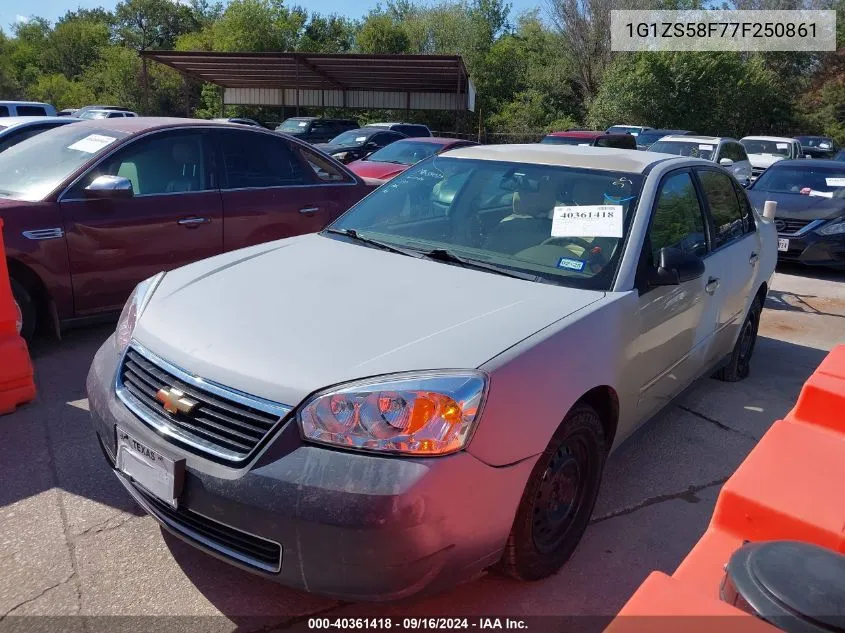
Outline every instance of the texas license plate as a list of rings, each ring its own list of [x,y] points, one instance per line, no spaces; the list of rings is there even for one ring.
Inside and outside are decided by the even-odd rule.
[[[789,250],[789,239],[778,238],[778,251],[783,252],[785,252]]]
[[[178,497],[181,492],[182,483],[184,472],[184,460],[174,460],[147,446],[120,428],[116,426],[117,442],[117,450],[116,465],[117,469],[146,491],[175,508],[178,506]]]

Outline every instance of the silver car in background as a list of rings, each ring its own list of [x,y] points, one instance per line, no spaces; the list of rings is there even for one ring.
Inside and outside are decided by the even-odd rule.
[[[741,185],[713,162],[649,152],[536,144],[462,148],[422,161],[380,187],[322,232],[250,247],[157,275],[141,283],[127,302],[115,332],[97,352],[87,382],[92,421],[107,460],[132,497],[170,532],[212,555],[286,585],[352,600],[392,599],[451,586],[493,566],[518,579],[536,580],[554,573],[570,558],[590,520],[607,455],[697,378],[714,373],[730,382],[748,376],[762,306],[776,262],[776,229],[753,210]]]
[[[744,186],[748,186],[752,181],[752,165],[745,149],[741,143],[734,138],[692,135],[671,135],[662,138],[649,147],[649,151],[699,158],[710,161],[719,165],[729,172]]]

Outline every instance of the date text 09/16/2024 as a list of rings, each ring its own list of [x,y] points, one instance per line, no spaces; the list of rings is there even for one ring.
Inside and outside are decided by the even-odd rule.
[[[367,630],[380,629],[387,630],[394,629],[402,631],[425,630],[526,630],[528,626],[525,620],[517,618],[477,617],[470,618],[416,617],[405,617],[400,620],[388,617],[368,618],[352,617],[354,618],[308,618],[308,630]]]

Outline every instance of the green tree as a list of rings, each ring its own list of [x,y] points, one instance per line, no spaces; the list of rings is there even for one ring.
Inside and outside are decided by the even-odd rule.
[[[83,71],[97,60],[101,50],[110,44],[109,24],[105,20],[74,16],[60,20],[50,34],[43,51],[43,67],[47,73],[60,73],[70,80],[79,77]]]
[[[400,24],[395,23],[390,16],[382,14],[374,14],[367,18],[357,34],[356,42],[358,50],[363,53],[376,54],[397,54],[410,52],[410,40],[406,31]]]
[[[27,96],[32,99],[53,104],[58,109],[78,107],[94,102],[96,98],[94,94],[88,86],[80,81],[72,81],[63,74],[57,73],[39,75],[34,84],[30,86],[27,92]]]

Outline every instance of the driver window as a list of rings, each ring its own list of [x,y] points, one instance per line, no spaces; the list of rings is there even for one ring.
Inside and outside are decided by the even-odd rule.
[[[663,183],[655,205],[650,231],[651,253],[650,265],[655,266],[658,260],[658,252],[665,247],[672,247],[703,257],[707,252],[707,245],[704,221],[702,211],[691,176],[687,171],[669,176]]]
[[[163,195],[179,193],[205,191],[212,188],[209,182],[203,148],[202,137],[198,134],[159,134],[139,140],[120,150],[100,164],[83,182],[85,186],[102,174],[126,177],[132,184],[134,195]]]

